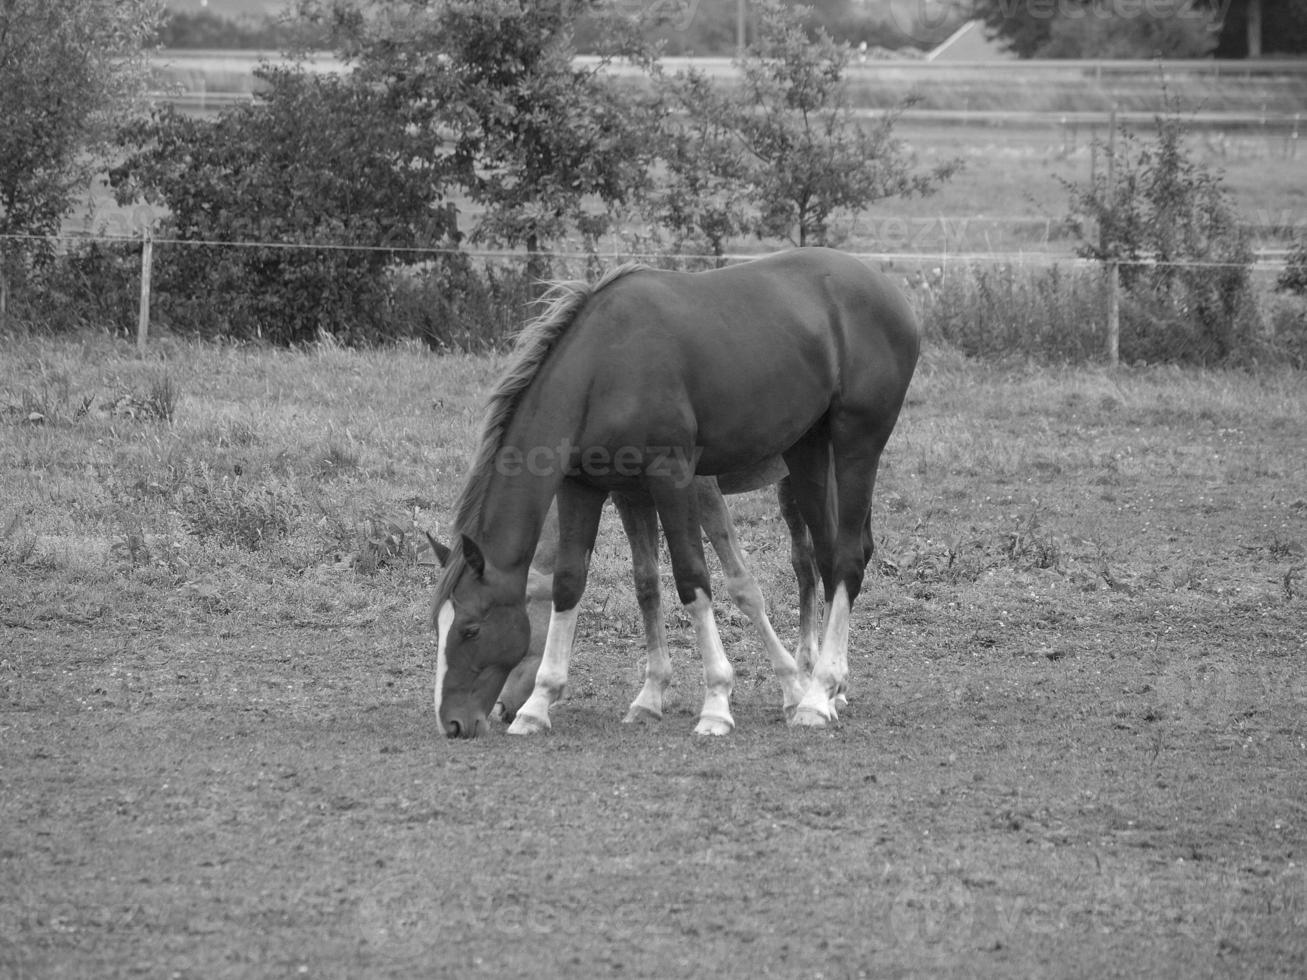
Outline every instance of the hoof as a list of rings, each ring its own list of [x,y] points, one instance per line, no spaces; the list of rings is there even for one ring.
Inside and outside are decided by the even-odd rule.
[[[697,735],[723,736],[731,734],[735,726],[732,718],[719,716],[701,716],[694,732]]]
[[[789,720],[790,727],[825,728],[830,720],[826,715],[814,708],[800,705]]]
[[[848,699],[844,691],[840,691],[832,700],[831,706],[833,711],[841,711],[848,707]]]
[[[545,718],[519,713],[507,730],[508,734],[517,735],[531,735],[550,731],[551,724],[547,717]]]
[[[624,724],[644,723],[649,724],[661,722],[662,714],[642,705],[632,704],[622,720]]]

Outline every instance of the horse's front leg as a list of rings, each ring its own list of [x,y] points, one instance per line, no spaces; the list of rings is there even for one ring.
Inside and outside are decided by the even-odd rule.
[[[558,554],[553,577],[553,605],[540,665],[537,671],[534,690],[517,714],[508,730],[511,735],[532,734],[550,730],[549,710],[561,697],[566,685],[580,602],[585,587],[590,557],[593,549],[606,492],[572,480],[563,480],[557,496],[560,534]]]
[[[638,494],[613,493],[613,498],[631,548],[635,589],[644,625],[646,652],[645,678],[642,687],[622,720],[626,723],[661,720],[665,693],[671,681],[672,669],[661,605],[661,585],[658,560],[658,520],[652,498]]]
[[[733,686],[733,670],[725,654],[713,616],[709,575],[704,555],[692,469],[687,465],[682,469],[673,471],[670,476],[650,477],[650,486],[667,541],[679,596],[693,621],[699,651],[703,661],[705,695],[695,734],[727,735],[736,727],[729,707]]]

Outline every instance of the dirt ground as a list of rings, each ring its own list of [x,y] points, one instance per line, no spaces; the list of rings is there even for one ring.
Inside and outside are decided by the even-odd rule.
[[[397,368],[398,355],[276,355],[195,362],[174,350],[168,368],[186,394],[170,431],[116,418],[33,427],[11,411],[0,431],[7,483],[0,603],[0,977],[589,977],[1307,976],[1307,393],[1301,375],[999,368],[928,356],[883,470],[874,519],[880,552],[852,621],[853,698],[838,727],[813,733],[785,727],[775,683],[746,622],[719,600],[720,629],[737,670],[736,733],[720,740],[692,736],[700,686],[686,617],[669,607],[678,670],[672,710],[657,727],[619,724],[640,677],[639,625],[617,521],[606,517],[567,700],[555,709],[552,735],[452,743],[440,737],[430,706],[432,636],[424,628],[434,569],[399,559],[368,571],[303,545],[362,495],[407,502],[430,473],[458,470],[458,454],[406,465],[407,422],[371,428],[366,406],[434,371],[440,411],[462,419],[453,430],[412,422],[412,443],[467,440],[482,366]],[[213,420],[230,409],[255,421],[244,451],[290,462],[246,471],[264,496],[306,501],[275,544],[221,543],[188,508],[198,486],[159,483],[208,438],[185,419]],[[785,639],[797,630],[784,534],[769,496],[734,499],[737,524]],[[60,512],[121,529],[121,511],[76,509],[112,478],[140,505],[140,537],[105,530],[106,549],[61,548]],[[3,370],[11,403],[59,358],[73,385],[111,370],[99,356],[24,351]],[[280,437],[281,414],[332,429],[354,456],[348,479]],[[457,487],[428,488],[421,514],[442,522]],[[159,468],[139,489],[126,476],[133,466]]]

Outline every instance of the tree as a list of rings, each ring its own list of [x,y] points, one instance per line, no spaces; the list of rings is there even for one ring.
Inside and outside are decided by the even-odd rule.
[[[574,232],[592,240],[608,228],[613,211],[629,204],[645,186],[656,128],[651,103],[637,88],[623,86],[599,65],[575,63],[574,25],[582,13],[600,21],[603,58],[650,56],[633,25],[610,3],[588,0],[534,3],[523,0],[451,0],[437,5],[394,0],[361,6],[336,2],[332,9],[343,55],[357,60],[361,77],[382,88],[406,111],[408,124],[429,136],[429,154],[442,157],[449,180],[461,186],[481,211],[469,236],[472,242],[527,249],[532,271],[543,277],[547,270],[542,251]]]
[[[452,245],[453,219],[442,203],[444,176],[394,110],[386,93],[356,78],[315,75],[294,67],[259,70],[266,87],[255,104],[231,107],[213,121],[185,116],[168,107],[123,134],[133,153],[109,175],[121,202],[145,199],[167,208],[164,236],[198,244],[160,247],[156,253],[156,283],[165,311],[197,333],[260,337],[282,343],[311,341],[322,331],[348,342],[366,342],[387,336],[389,273],[394,266],[430,260],[428,249]]]
[[[985,22],[989,36],[1002,40],[1016,55],[1026,58],[1190,58],[1208,56],[1216,46],[1220,29],[1220,17],[1230,5],[1231,0],[1149,0],[1145,2],[1120,3],[1113,0],[975,0],[975,14]]]
[[[666,172],[652,185],[643,205],[655,224],[672,232],[672,250],[704,251],[721,258],[730,239],[749,233],[749,210],[748,165],[745,148],[735,127],[737,114],[733,99],[700,70],[687,70],[659,80],[669,113],[675,113],[680,121],[669,121],[659,157]]]
[[[839,215],[857,213],[877,200],[894,195],[930,192],[957,168],[952,162],[925,173],[914,172],[910,155],[892,133],[898,112],[887,113],[867,124],[855,116],[843,77],[851,52],[818,29],[815,40],[808,39],[800,14],[776,1],[760,5],[758,38],[738,63],[742,79],[723,93],[714,92],[706,79],[682,72],[663,88],[676,110],[690,121],[665,143],[675,152],[668,159],[672,192],[657,199],[659,219],[683,235],[696,230],[718,253],[724,237],[737,229],[764,238],[778,238],[800,245],[833,243],[833,222]],[[708,203],[690,206],[696,192],[704,195]]]
[[[134,108],[148,81],[147,47],[161,22],[162,4],[157,0],[0,0],[0,237],[0,260],[0,330],[4,329],[11,282],[49,259],[54,247],[45,236],[57,234],[62,220],[77,204],[104,155],[117,124]]]
[[[1035,52],[1036,57],[1086,59],[1199,58],[1208,56],[1216,46],[1219,28],[1210,11],[1187,0],[1157,0],[1137,8],[1123,8],[1113,0],[1091,0],[1079,7],[1069,7],[1062,15],[1051,21],[1048,39]]]

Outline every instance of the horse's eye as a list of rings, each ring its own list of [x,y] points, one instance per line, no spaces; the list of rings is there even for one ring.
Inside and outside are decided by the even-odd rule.
[[[464,640],[473,640],[479,635],[480,629],[480,625],[469,625],[462,628],[461,635]]]

